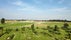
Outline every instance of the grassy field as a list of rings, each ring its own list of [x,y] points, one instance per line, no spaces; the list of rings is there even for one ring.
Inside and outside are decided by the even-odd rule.
[[[0,27],[3,27],[3,33],[4,33],[6,34],[3,34],[0,38],[0,40],[67,40],[71,40],[67,38],[68,39],[64,38],[66,37],[66,34],[69,34],[64,30],[60,28],[63,27],[64,22],[7,22],[4,24],[0,24]],[[56,34],[53,32],[49,32],[47,28],[47,26],[51,26],[49,27],[54,28],[54,27],[56,24],[59,28],[59,33],[61,34]],[[37,33],[36,34],[32,32],[31,25],[34,24],[35,30]],[[69,28],[71,28],[71,22],[66,22],[69,24]],[[23,30],[20,28],[25,27],[25,31],[21,31]],[[14,35],[14,37],[10,39],[7,39],[9,38],[7,37],[11,38],[9,37],[11,36]],[[7,29],[8,29],[9,33],[6,33],[5,33]],[[53,30],[52,29],[52,31],[53,31]]]

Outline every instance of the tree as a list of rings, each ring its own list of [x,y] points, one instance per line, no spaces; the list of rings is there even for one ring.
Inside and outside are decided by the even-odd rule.
[[[1,24],[4,24],[5,22],[5,18],[2,18],[1,20]]]

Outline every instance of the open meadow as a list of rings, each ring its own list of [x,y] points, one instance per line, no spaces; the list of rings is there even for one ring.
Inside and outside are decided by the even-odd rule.
[[[13,21],[9,22],[11,21],[6,21],[6,23],[4,24],[0,24],[0,27],[4,27],[3,28],[2,32],[1,31],[0,29],[0,34],[2,33],[2,36],[1,34],[0,36],[0,40],[71,40],[71,34],[69,34],[71,31],[70,32],[71,28],[71,22],[65,22],[68,23],[69,27],[68,25],[68,28],[62,29],[63,25],[64,27],[64,22],[41,22],[27,21],[17,21],[11,22]],[[56,28],[58,29],[54,30],[56,26]]]

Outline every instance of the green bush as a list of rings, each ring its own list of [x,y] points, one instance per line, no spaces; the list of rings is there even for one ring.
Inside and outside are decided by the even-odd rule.
[[[18,27],[17,29],[16,27],[16,31],[19,31]]]
[[[25,27],[20,28],[23,30],[21,31],[25,31]]]
[[[5,22],[5,18],[2,18],[1,20],[1,24],[4,24]]]
[[[9,34],[13,29],[6,29],[6,32],[4,32]]]
[[[32,24],[31,27],[32,31],[35,31],[34,24]]]

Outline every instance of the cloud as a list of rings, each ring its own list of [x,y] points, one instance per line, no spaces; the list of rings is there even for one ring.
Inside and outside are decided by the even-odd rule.
[[[34,7],[35,8],[28,7],[30,8],[25,8],[21,9],[23,8],[16,10],[4,9],[0,9],[0,13],[3,13],[1,14],[0,15],[3,15],[1,17],[9,18],[18,19],[67,19],[71,20],[71,16],[70,12],[71,14],[71,9],[65,8],[67,7],[61,8],[53,8],[44,10],[40,10]]]
[[[23,3],[21,2],[16,2],[12,4],[18,5],[21,5]]]
[[[5,8],[3,9],[4,8],[0,9],[0,14],[1,16],[0,16],[0,19],[1,17],[6,17],[6,18],[14,18],[15,19],[23,18],[23,19],[70,19],[71,20],[71,9],[67,7],[53,7],[53,6],[50,6],[50,8],[47,7],[45,7],[45,9],[42,6],[45,5],[43,3],[44,0],[36,0],[34,1],[35,3],[39,4],[39,3],[43,5],[38,7],[38,6],[34,4],[34,5],[30,5],[30,3],[27,3],[20,0],[19,0],[18,1],[16,0],[16,1],[12,1],[13,2],[9,1],[10,4],[13,5],[13,7],[12,8],[9,7],[9,8]],[[61,1],[58,2],[63,3],[64,1],[61,0]],[[51,0],[51,2],[55,2]],[[42,7],[41,9],[40,7]],[[19,7],[17,8],[17,7]],[[14,8],[16,8],[14,9]],[[46,0],[45,0],[46,1]],[[46,4],[45,4],[46,5]],[[15,6],[15,7],[14,7]],[[13,7],[14,7],[14,8]],[[9,8],[10,8],[10,9]]]
[[[21,5],[23,5],[23,2],[21,1],[15,1],[17,2],[12,2],[12,4],[20,6]]]
[[[61,0],[57,2],[60,3],[58,4],[62,4],[65,0]]]
[[[40,10],[40,9],[35,6],[31,5],[30,5],[27,3],[20,1],[16,1],[11,3],[14,5],[18,6],[20,7],[16,9],[20,11],[25,11],[34,12],[34,13],[42,10]]]

